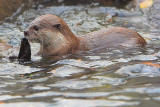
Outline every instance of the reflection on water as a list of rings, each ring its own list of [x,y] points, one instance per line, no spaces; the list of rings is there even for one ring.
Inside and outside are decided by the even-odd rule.
[[[81,107],[83,106],[87,107],[96,106],[139,106],[144,107],[153,105],[158,106],[160,99],[160,89],[159,85],[160,79],[160,67],[158,66],[160,63],[160,47],[158,43],[159,39],[156,35],[151,34],[147,32],[148,26],[142,23],[141,24],[134,22],[135,24],[127,25],[132,29],[138,30],[142,35],[150,44],[143,48],[138,48],[125,50],[113,49],[107,49],[102,51],[92,52],[84,52],[72,55],[65,56],[57,60],[51,57],[43,57],[43,58],[35,56],[35,52],[38,48],[37,44],[32,44],[32,62],[24,64],[20,64],[16,61],[11,61],[7,58],[1,58],[0,63],[0,99],[3,103],[1,105],[2,107],[19,106],[32,106],[36,107],[57,106],[61,107],[66,106],[72,107],[77,106]],[[9,41],[10,44],[14,46],[19,46],[20,40],[23,36],[23,31],[29,23],[37,16],[48,13],[57,15],[63,18],[70,27],[74,34],[79,35],[106,27],[115,26],[122,23],[126,18],[132,16],[141,17],[139,12],[131,12],[123,9],[119,10],[112,7],[95,7],[95,8],[88,6],[49,6],[45,7],[41,6],[36,9],[29,9],[25,11],[17,17],[15,22],[5,22],[0,25],[0,36]],[[140,29],[136,29],[137,25]],[[143,22],[143,17],[140,21]],[[128,22],[132,24],[132,21]],[[148,62],[151,63],[149,66]]]

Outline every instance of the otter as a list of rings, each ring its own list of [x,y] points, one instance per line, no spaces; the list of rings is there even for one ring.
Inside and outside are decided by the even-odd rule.
[[[143,46],[147,45],[145,40],[141,35],[134,31],[126,28],[121,27],[117,27],[107,28],[97,31],[92,32],[84,35],[79,36],[75,36],[72,32],[68,26],[62,19],[55,15],[47,14],[38,17],[30,23],[30,25],[25,29],[24,33],[25,37],[29,39],[30,43],[35,41],[39,43],[40,43],[40,49],[38,53],[38,54],[43,55],[59,55],[70,54],[75,53],[79,51],[84,51],[101,48],[118,47],[132,47]]]

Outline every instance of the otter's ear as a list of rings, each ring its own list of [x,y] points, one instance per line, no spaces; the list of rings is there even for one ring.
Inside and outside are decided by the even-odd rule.
[[[59,29],[61,28],[61,24],[57,24],[53,25],[54,28]]]

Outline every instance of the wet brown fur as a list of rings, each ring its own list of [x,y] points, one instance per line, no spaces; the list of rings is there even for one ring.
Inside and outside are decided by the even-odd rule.
[[[97,48],[116,47],[122,46],[127,47],[141,46],[145,46],[146,42],[143,37],[136,32],[132,30],[126,28],[118,27],[108,28],[93,32],[85,35],[79,36],[78,37],[73,34],[66,23],[60,18],[54,15],[53,15],[47,14],[49,15],[43,15],[37,18],[33,21],[31,23],[25,31],[26,32],[29,34],[25,35],[25,36],[29,38],[30,41],[34,40],[39,42],[41,45],[40,49],[39,54],[46,55],[59,55],[73,53],[80,51],[88,50]],[[38,31],[35,31],[34,26],[36,26],[38,27]],[[60,26],[61,27],[57,28],[54,26],[59,24]]]

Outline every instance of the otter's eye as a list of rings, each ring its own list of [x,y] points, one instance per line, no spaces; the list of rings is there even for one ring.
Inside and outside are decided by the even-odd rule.
[[[60,24],[53,25],[54,28],[59,29],[61,28],[61,24]]]
[[[33,27],[35,31],[38,31],[39,29],[39,27],[37,26],[35,26]]]

